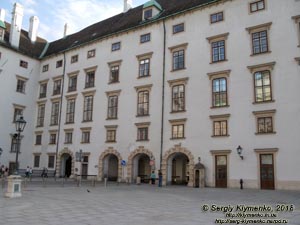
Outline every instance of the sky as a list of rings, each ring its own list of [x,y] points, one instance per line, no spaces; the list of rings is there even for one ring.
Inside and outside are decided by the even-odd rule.
[[[29,18],[32,16],[37,16],[40,22],[38,30],[38,36],[44,38],[48,41],[53,41],[63,37],[65,23],[68,23],[69,28],[67,33],[70,34],[79,31],[84,28],[95,23],[118,14],[123,12],[123,0],[0,0],[0,8],[5,9],[5,21],[11,23],[11,13],[13,8],[13,4],[16,2],[20,3],[24,8],[24,14],[22,28],[23,29],[28,31],[29,27]],[[145,3],[148,0],[133,0],[133,7],[135,7]]]

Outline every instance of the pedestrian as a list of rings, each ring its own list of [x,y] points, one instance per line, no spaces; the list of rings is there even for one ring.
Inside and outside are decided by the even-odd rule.
[[[3,177],[5,172],[5,168],[4,165],[2,165],[0,171],[0,177]]]
[[[43,178],[48,177],[47,173],[48,171],[46,167],[44,167],[41,175]]]
[[[26,169],[25,176],[27,178],[29,178],[30,169],[28,165]]]
[[[4,178],[7,178],[8,176],[9,171],[8,167],[6,167],[4,173]]]
[[[32,178],[32,174],[33,172],[32,167],[30,167],[29,170],[29,174],[30,182]]]
[[[154,185],[155,184],[156,176],[155,172],[153,170],[150,176],[151,180],[151,184]]]
[[[162,187],[162,173],[160,169],[158,174],[159,176],[159,185],[157,186]]]

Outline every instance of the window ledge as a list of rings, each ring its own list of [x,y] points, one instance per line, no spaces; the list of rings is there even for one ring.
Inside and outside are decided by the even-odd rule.
[[[272,135],[273,133],[273,135],[277,133],[273,131],[273,132],[264,133],[260,133],[256,132],[255,135]]]
[[[214,109],[223,108],[227,108],[231,106],[229,105],[226,105],[222,106],[212,106],[209,108]]]
[[[147,114],[143,115],[136,115],[136,117],[149,117],[150,115],[151,114]]]
[[[272,103],[276,102],[274,101],[276,100],[272,100],[268,101],[256,102],[251,103],[255,105],[258,104]]]
[[[229,137],[231,135],[213,135],[210,137],[215,138],[220,138],[225,137]]]
[[[65,125],[70,125],[75,124],[75,122],[65,122]],[[82,122],[83,122],[83,121],[82,120]]]
[[[80,142],[80,144],[90,144],[90,142]]]
[[[65,145],[71,145],[73,143],[70,143],[64,142]]]
[[[106,118],[106,120],[118,120],[118,118]]]
[[[227,59],[224,60],[214,61],[215,62],[211,61],[210,64],[215,64],[219,63],[226,62],[229,60]]]
[[[76,89],[74,90],[68,90],[67,93],[76,92],[78,90]]]
[[[253,52],[250,56],[251,56],[251,57],[259,55],[268,54],[272,52],[273,51],[265,51],[267,52],[257,53],[254,54]]]
[[[88,87],[84,87],[84,89],[88,89],[95,88],[95,86],[92,86]]]
[[[37,147],[38,146],[41,146],[41,144],[33,144]]]
[[[146,75],[148,76],[138,76],[137,79],[141,79],[151,77],[151,75]]]
[[[56,143],[49,143],[49,145],[56,145]]]
[[[93,122],[93,120],[88,120],[84,121],[83,119],[82,123],[86,123]]]
[[[121,82],[119,81],[115,81],[117,82],[108,82],[108,85],[113,84],[117,84]]]
[[[185,137],[182,137],[178,138],[170,138],[170,140],[182,140],[187,138]]]
[[[58,126],[58,124],[50,124],[50,126]]]
[[[43,128],[45,126],[36,126],[36,128]]]
[[[147,142],[151,140],[148,139],[146,140],[136,140],[136,142]]]
[[[105,141],[105,143],[113,144],[118,142],[116,141]]]
[[[186,70],[186,67],[182,68],[176,69],[173,69],[169,72],[174,72],[179,71]]]
[[[184,113],[187,111],[185,110],[182,110],[178,111],[171,111],[170,114]]]

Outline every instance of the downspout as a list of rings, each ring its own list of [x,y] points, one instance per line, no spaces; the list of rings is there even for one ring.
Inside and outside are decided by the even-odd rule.
[[[55,164],[55,171],[54,176],[56,180],[57,175],[57,171],[58,153],[59,148],[60,132],[61,128],[62,106],[63,99],[64,93],[64,83],[65,79],[66,63],[66,56],[64,51],[63,54],[63,75],[62,79],[61,96],[60,103],[59,114],[58,129],[56,145],[56,149]]]
[[[166,30],[165,21],[163,18],[163,27],[164,31],[163,36],[164,40],[163,47],[163,70],[162,79],[163,77],[162,84],[162,103],[161,108],[162,112],[161,119],[161,134],[160,151],[160,170],[162,173],[162,163],[163,153],[164,135],[164,112],[165,94],[165,70],[166,46]]]

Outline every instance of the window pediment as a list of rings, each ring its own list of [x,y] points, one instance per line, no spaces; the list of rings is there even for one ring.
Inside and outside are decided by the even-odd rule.
[[[265,70],[269,70],[269,71],[273,70],[276,63],[275,61],[273,62],[272,62],[261,64],[249,66],[247,67],[250,71],[252,73],[259,71]]]

